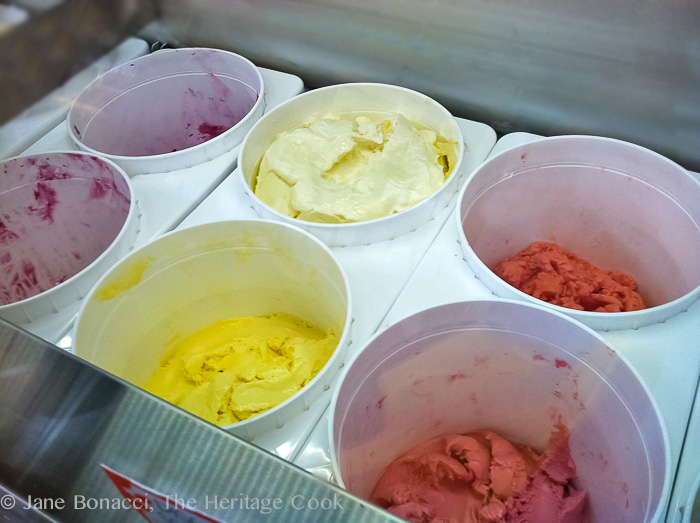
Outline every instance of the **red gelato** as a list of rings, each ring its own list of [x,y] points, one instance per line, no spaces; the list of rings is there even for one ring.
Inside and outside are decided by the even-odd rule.
[[[475,431],[464,434],[439,437],[415,446],[395,460],[384,470],[370,497],[371,501],[405,520],[416,523],[580,523],[586,521],[583,515],[586,493],[575,489],[570,482],[576,478],[576,468],[571,457],[568,443],[569,433],[565,425],[559,424],[551,436],[544,453],[540,455],[528,446],[509,442],[492,431]]]
[[[609,271],[601,269],[565,250],[556,244],[545,242],[535,242],[515,255],[501,260],[494,269],[495,274],[514,287],[535,298],[557,305],[577,310],[597,312],[624,312],[644,309],[645,305],[641,296],[636,290],[638,285],[633,278],[623,273]]]

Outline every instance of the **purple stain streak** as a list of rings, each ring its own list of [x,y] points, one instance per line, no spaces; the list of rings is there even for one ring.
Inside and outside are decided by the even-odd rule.
[[[4,305],[12,303],[14,300],[9,290],[3,290],[1,291],[0,292],[0,305]]]
[[[114,185],[112,181],[108,179],[104,178],[96,178],[91,181],[90,190],[90,199],[101,199],[105,197],[109,191],[114,190]]]
[[[78,164],[74,168],[80,168],[83,170],[87,170],[91,171],[96,167],[102,171],[111,172],[110,166],[99,158],[95,156],[78,153],[65,153],[66,157],[71,159]]]
[[[36,276],[36,269],[34,265],[31,261],[27,260],[22,260],[22,273],[25,277],[25,281],[29,283],[30,285],[34,286],[38,285],[38,280]]]
[[[99,199],[103,198],[112,192],[116,193],[125,198],[125,196],[118,191],[114,179],[102,176],[102,178],[95,178],[90,183],[90,198],[95,199]],[[128,197],[126,200],[130,201]]]
[[[41,181],[36,184],[34,195],[37,205],[29,207],[28,214],[33,214],[38,216],[43,220],[47,221],[52,224],[54,222],[53,217],[54,209],[58,202],[56,195],[56,191],[47,184]]]
[[[205,122],[198,126],[198,132],[204,137],[208,140],[220,135],[230,128],[222,125],[217,125]]]
[[[81,134],[79,130],[75,124],[73,127],[73,128],[78,137],[81,138]]]
[[[46,181],[72,178],[71,174],[65,171],[60,167],[51,165],[47,163],[43,164],[38,167],[39,171],[37,177],[38,180],[42,181]]]
[[[116,184],[114,179],[107,177],[102,177],[100,178],[96,178],[91,181],[90,190],[90,199],[101,199],[106,197],[110,193],[112,193],[127,203],[132,202],[129,196],[122,193]]]
[[[0,264],[8,264],[12,261],[12,257],[10,252],[7,252],[1,256],[0,259]]]
[[[6,244],[13,240],[19,238],[18,234],[8,229],[4,222],[0,219],[0,244]]]
[[[209,71],[208,76],[212,81],[215,89],[219,97],[222,101],[231,97],[232,93],[231,89],[217,76]]]
[[[0,295],[0,304],[7,304],[22,300],[33,295],[35,289],[38,285],[38,281],[34,264],[28,260],[22,260],[22,265],[21,270],[15,273],[10,283],[9,289],[6,288]]]
[[[555,359],[555,364],[556,368],[561,368],[570,367],[569,363],[565,360],[559,359]]]

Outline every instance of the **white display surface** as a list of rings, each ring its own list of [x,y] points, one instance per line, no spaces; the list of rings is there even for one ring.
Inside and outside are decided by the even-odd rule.
[[[700,513],[696,512],[691,515],[690,511],[700,486],[700,396],[696,395],[681,454],[681,459],[676,476],[674,488],[672,494],[667,517],[667,523],[694,523],[700,520]]]
[[[392,240],[363,246],[335,247],[331,249],[348,276],[354,307],[350,346],[346,357],[350,358],[358,347],[376,331],[385,315],[392,305],[453,209],[456,199],[456,191],[448,205],[434,219],[411,232]],[[182,222],[178,229],[214,221],[259,218],[250,198],[246,193],[242,175],[236,170]],[[332,393],[330,387],[304,416],[268,435],[254,440],[256,444],[288,460],[294,460],[328,404]],[[484,160],[496,142],[496,133],[484,124],[456,118],[463,133],[466,149],[460,174],[463,182],[466,176]]]
[[[671,446],[672,476],[679,472],[672,495],[672,510],[679,503],[685,503],[690,485],[700,470],[700,419],[694,420],[695,431],[694,442],[689,432],[680,469],[679,462],[700,372],[700,302],[696,302],[689,309],[665,322],[634,330],[624,330],[600,333],[614,349],[623,354],[642,376],[658,404],[667,426]],[[428,251],[382,323],[384,327],[394,323],[402,318],[426,308],[451,302],[493,296],[481,282],[477,280],[464,260],[457,239],[457,221],[451,216]],[[331,477],[328,450],[327,422],[328,416],[326,412],[295,462],[299,465],[327,478]],[[490,156],[514,146],[532,141],[541,137],[524,133],[513,133],[500,139]],[[684,488],[687,493],[676,492]]]
[[[463,258],[457,239],[457,226],[454,217],[456,192],[447,206],[434,219],[411,232],[392,240],[364,246],[336,247],[331,249],[348,275],[354,306],[349,358],[376,332],[415,312],[445,303],[493,296],[474,275]],[[694,483],[700,473],[700,398],[696,397],[700,372],[700,302],[695,302],[688,310],[664,322],[638,329],[600,332],[613,348],[623,354],[643,377],[659,406],[667,426],[671,447],[672,469],[675,480],[666,518],[667,522],[680,523]],[[181,171],[135,176],[132,180],[140,212],[140,229],[133,247],[137,249],[166,231],[222,220],[259,218],[246,193],[242,178],[235,169],[240,146],[211,161]],[[63,150],[78,150],[69,137],[65,118],[68,102],[96,75],[125,61],[149,52],[145,41],[130,39],[113,53],[76,77],[24,115],[0,129],[0,137],[13,137],[11,141],[1,140],[0,157]],[[327,406],[333,391],[330,387],[305,415],[260,439],[254,443],[322,477],[332,480],[329,454]],[[536,135],[521,133],[508,134],[496,142],[496,133],[487,125],[457,118],[467,146],[459,185],[485,159],[511,147],[539,139]],[[72,324],[80,307],[78,303],[31,325],[28,331],[68,349],[72,342],[70,335],[64,336]],[[265,111],[301,92],[304,86],[297,76],[260,68],[265,84]]]
[[[161,234],[171,230],[181,222],[236,166],[240,144],[226,153],[210,161],[185,169],[163,173],[156,173],[133,176],[131,180],[140,213],[139,230],[133,248],[139,248]],[[64,348],[69,348],[71,344],[70,336],[65,336],[79,311],[81,302],[77,302],[59,312],[23,327],[34,334]],[[301,92],[304,88],[301,79],[293,75],[260,68],[265,83],[264,102],[266,111]],[[62,150],[79,150],[68,134],[67,122],[64,120],[20,154],[31,154]]]

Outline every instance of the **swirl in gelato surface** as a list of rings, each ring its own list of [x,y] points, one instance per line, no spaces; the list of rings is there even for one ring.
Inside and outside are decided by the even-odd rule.
[[[450,175],[457,161],[459,145],[442,137],[434,130],[418,124],[399,114],[366,113],[357,115],[344,115],[328,114],[292,130],[280,133],[263,154],[255,179],[254,192],[264,202],[281,213],[300,220],[323,223],[344,223],[371,220],[397,213],[415,205],[437,191]]]
[[[249,418],[273,408],[293,395],[315,377],[332,355],[339,341],[332,331],[325,331],[294,316],[280,313],[267,316],[251,316],[218,321],[190,335],[176,344],[144,387],[148,391],[216,425],[226,426]]]
[[[412,448],[393,461],[383,472],[371,495],[370,501],[412,523],[585,523],[584,509],[587,491],[574,489],[572,482],[576,477],[576,468],[570,454],[568,427],[559,423],[552,432],[544,453],[540,455],[529,446],[508,441],[493,431],[476,431],[433,438]]]

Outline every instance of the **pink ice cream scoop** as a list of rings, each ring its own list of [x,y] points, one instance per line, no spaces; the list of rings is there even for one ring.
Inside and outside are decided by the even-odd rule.
[[[0,294],[0,306],[11,304],[39,294],[73,277],[97,259],[115,240],[125,224],[131,205],[131,192],[124,176],[114,165],[92,155],[79,153],[48,153],[11,159],[0,164]]]
[[[576,467],[571,457],[568,443],[569,433],[565,425],[559,424],[552,433],[544,453],[540,455],[528,446],[508,441],[492,431],[474,431],[463,434],[438,437],[415,446],[392,462],[383,472],[372,493],[370,501],[413,523],[446,522],[455,523],[583,523],[586,492],[578,490],[571,484],[576,477]]]

